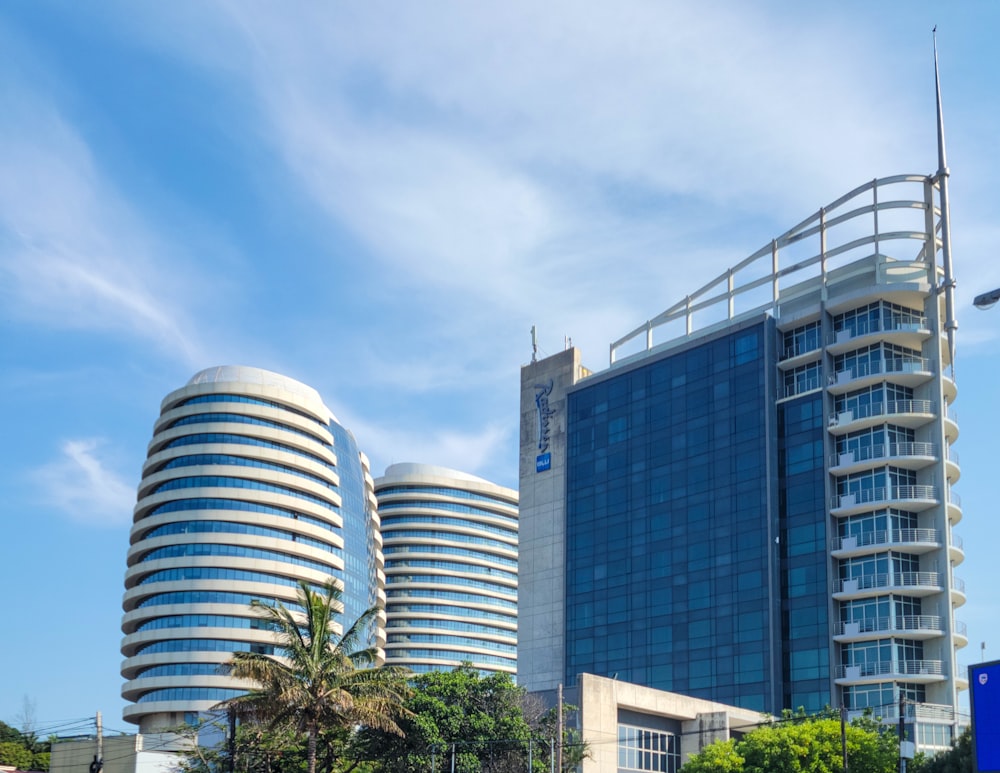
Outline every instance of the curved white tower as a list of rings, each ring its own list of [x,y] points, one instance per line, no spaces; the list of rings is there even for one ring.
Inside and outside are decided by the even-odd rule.
[[[123,715],[145,732],[177,725],[246,689],[246,685],[221,673],[220,667],[236,651],[273,652],[273,637],[249,607],[252,598],[294,605],[299,580],[320,584],[332,576],[343,583],[345,565],[341,481],[331,428],[332,415],[315,390],[284,376],[253,368],[229,366],[204,370],[163,400],[138,490],[125,579],[122,655],[123,697],[132,702]]]
[[[384,544],[387,605],[386,660],[393,664],[406,666],[417,672],[448,670],[467,662],[482,671],[516,673],[518,492],[455,470],[418,464],[395,464],[375,484]]]

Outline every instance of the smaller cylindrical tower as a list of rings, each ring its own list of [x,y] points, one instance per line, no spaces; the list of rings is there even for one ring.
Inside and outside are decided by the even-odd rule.
[[[466,662],[483,672],[516,673],[518,492],[456,470],[417,464],[395,464],[375,484],[383,542],[386,582],[386,663],[406,666],[417,672],[449,670]]]

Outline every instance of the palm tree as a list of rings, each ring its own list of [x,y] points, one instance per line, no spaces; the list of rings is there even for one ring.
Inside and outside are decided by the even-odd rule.
[[[358,649],[381,608],[372,607],[359,617],[342,636],[337,637],[332,629],[335,617],[343,612],[342,591],[330,579],[320,592],[300,581],[299,600],[305,611],[305,619],[298,618],[279,602],[274,607],[255,599],[251,604],[278,634],[281,658],[253,652],[235,652],[229,664],[231,675],[259,685],[245,695],[223,702],[219,708],[232,708],[241,716],[274,726],[290,724],[307,736],[308,773],[315,773],[317,736],[322,729],[339,728],[351,731],[359,725],[401,735],[402,731],[394,719],[403,711],[402,704],[410,690],[407,681],[408,671],[397,666],[377,666],[376,649],[369,647]]]

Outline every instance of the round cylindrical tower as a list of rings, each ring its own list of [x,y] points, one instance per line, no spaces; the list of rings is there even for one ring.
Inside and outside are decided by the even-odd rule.
[[[340,484],[329,410],[316,391],[287,377],[254,368],[227,366],[202,371],[163,400],[139,486],[130,538],[125,584],[122,653],[123,697],[132,702],[123,714],[144,733],[191,721],[196,714],[246,690],[248,686],[226,675],[224,665],[235,651],[275,652],[274,638],[249,605],[253,598],[294,608],[298,581],[320,584],[332,577],[343,584],[344,542]]]

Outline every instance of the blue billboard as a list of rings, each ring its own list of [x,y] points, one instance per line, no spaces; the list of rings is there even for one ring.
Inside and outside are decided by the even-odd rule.
[[[1000,773],[1000,660],[969,666],[970,702],[972,714],[972,734],[974,770],[978,773]]]

